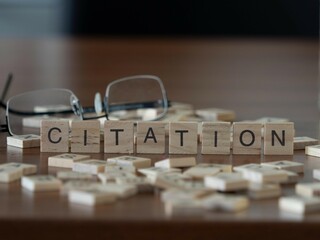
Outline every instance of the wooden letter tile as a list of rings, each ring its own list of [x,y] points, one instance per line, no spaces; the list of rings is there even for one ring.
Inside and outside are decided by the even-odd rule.
[[[293,147],[294,129],[294,125],[291,121],[287,123],[265,123],[264,130],[264,154],[267,155],[293,155]]]
[[[86,160],[90,158],[90,156],[88,155],[84,155],[69,153],[64,153],[66,154],[61,154],[56,156],[52,156],[48,158],[48,166],[52,167],[71,168],[72,168],[74,163],[82,160]]]
[[[104,130],[104,152],[107,153],[125,153],[129,154],[134,152],[134,123],[129,121],[105,121]]]
[[[107,161],[108,163],[112,163],[116,164],[120,166],[126,166],[130,165],[133,166],[138,169],[143,168],[147,168],[151,167],[151,159],[149,158],[145,158],[133,156],[118,156],[120,157],[108,158]]]
[[[169,125],[169,154],[197,154],[198,132],[198,123],[188,122],[170,122]]]
[[[138,122],[137,125],[137,153],[143,153],[160,154],[165,153],[165,123],[159,122]]]
[[[203,122],[202,125],[202,148],[201,153],[204,154],[230,154],[230,123],[226,122]]]
[[[315,145],[319,144],[319,140],[317,139],[312,138],[304,136],[305,137],[294,137],[294,150],[304,150],[306,146]]]
[[[68,152],[69,150],[69,121],[67,120],[59,120],[55,121],[47,120],[43,120],[41,123],[41,141],[40,148],[41,152]]]
[[[100,151],[100,122],[95,120],[91,120],[93,121],[73,121],[71,127],[71,152],[76,152],[95,153],[99,153]]]
[[[7,145],[21,148],[28,148],[39,147],[40,145],[40,136],[32,134],[27,134],[29,135],[22,135],[8,136],[7,139]]]
[[[261,154],[261,133],[262,125],[261,123],[245,122],[238,122],[233,124],[233,154],[244,154],[257,155]]]
[[[105,171],[105,169],[106,161],[102,160],[90,159],[91,160],[86,160],[74,163],[73,166],[73,171],[78,172],[86,173],[97,174]]]
[[[59,191],[62,184],[60,180],[52,176],[48,175],[36,175],[34,176],[22,177],[21,186],[29,190],[34,192],[39,191]]]

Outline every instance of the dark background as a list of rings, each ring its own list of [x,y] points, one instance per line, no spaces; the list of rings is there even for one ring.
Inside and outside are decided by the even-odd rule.
[[[319,21],[319,0],[222,0],[218,1],[214,0],[178,0],[166,1],[139,0],[97,1],[81,0],[72,2],[71,23],[70,34],[75,35],[139,35],[192,36],[270,36],[281,37],[285,36],[294,37],[318,37]]]

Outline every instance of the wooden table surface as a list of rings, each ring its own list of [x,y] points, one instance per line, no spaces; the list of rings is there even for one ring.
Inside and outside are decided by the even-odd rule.
[[[14,72],[15,78],[9,92],[9,96],[25,91],[50,87],[63,87],[72,89],[81,100],[83,105],[92,104],[95,92],[104,93],[106,85],[112,80],[125,76],[137,74],[153,74],[161,77],[171,100],[193,104],[195,108],[216,107],[231,109],[236,112],[238,121],[254,119],[266,116],[287,118],[294,122],[297,136],[308,136],[318,138],[319,114],[317,105],[318,97],[318,42],[314,40],[288,39],[23,39],[0,39],[0,90],[4,85],[7,72]],[[276,199],[268,200],[252,201],[248,210],[240,213],[206,212],[194,215],[187,214],[170,216],[166,214],[158,194],[143,194],[109,205],[92,208],[68,203],[67,198],[57,193],[41,193],[33,194],[21,188],[19,181],[9,184],[0,184],[0,225],[1,239],[43,238],[48,239],[66,238],[85,239],[91,238],[151,239],[230,239],[230,237],[264,239],[276,238],[287,239],[297,238],[316,239],[320,236],[320,213],[299,216],[289,215],[279,211]],[[238,155],[218,156],[197,154],[198,162],[227,163],[238,165],[255,162],[287,159],[305,163],[305,173],[300,177],[300,182],[312,181],[312,169],[320,167],[320,158],[306,156],[303,151],[295,151],[294,156],[256,156]],[[6,134],[0,133],[0,162],[17,162],[32,163],[38,165],[38,173],[55,173],[58,168],[47,168],[47,157],[56,154],[40,152],[38,148],[24,150],[6,146]],[[283,187],[283,195],[294,194],[294,185]],[[91,154],[93,158],[106,159],[110,154]],[[155,161],[165,158],[166,155],[148,155]],[[4,122],[4,111],[1,109],[0,122]]]

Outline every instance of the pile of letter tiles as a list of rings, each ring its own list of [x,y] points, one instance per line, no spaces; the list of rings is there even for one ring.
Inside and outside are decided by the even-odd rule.
[[[250,201],[271,198],[278,198],[279,210],[299,214],[316,211],[320,211],[320,182],[298,183],[300,174],[304,174],[304,164],[286,160],[257,164],[253,163],[234,167],[227,164],[205,163],[197,164],[196,159],[190,156],[184,157],[174,157],[158,161],[153,166],[151,159],[131,155],[114,157],[105,160],[93,159],[88,155],[84,155],[69,153],[65,153],[49,157],[48,166],[60,167],[55,176],[51,175],[36,175],[37,169],[35,165],[11,162],[0,165],[0,183],[7,183],[21,179],[21,187],[33,192],[54,191],[61,191],[63,197],[67,196],[70,204],[79,204],[92,206],[111,203],[128,198],[140,193],[153,194],[160,189],[160,197],[164,205],[167,214],[191,213],[200,213],[204,211],[214,211],[235,212],[244,211],[250,207]],[[281,187],[287,184],[295,184],[295,195],[289,196],[282,196]],[[313,175],[314,179],[320,180],[320,169],[314,169]]]

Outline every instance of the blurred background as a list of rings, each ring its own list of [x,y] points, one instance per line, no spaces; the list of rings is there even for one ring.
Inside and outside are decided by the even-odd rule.
[[[318,62],[319,0],[225,0],[221,1],[209,0],[166,0],[158,1],[136,0],[101,1],[77,0],[0,0],[0,70],[1,88],[8,72],[14,72],[15,79],[9,92],[9,96],[28,90],[50,87],[64,87],[72,89],[79,97],[84,104],[92,104],[95,92],[104,93],[106,85],[111,81],[125,76],[137,74],[154,74],[162,78],[171,100],[190,103],[197,108],[214,107],[236,110],[238,120],[254,119],[265,116],[283,117],[297,122],[298,131],[309,124],[313,126],[318,118],[317,104],[318,100]],[[301,111],[284,111],[298,107],[304,106]],[[317,136],[313,131],[309,136]]]
[[[318,36],[319,20],[319,0],[304,0],[244,0],[240,1],[232,0],[219,1],[211,0],[177,0],[171,1],[167,0],[157,1],[140,0],[132,1],[128,0],[110,1],[68,0],[0,0],[0,36],[58,36],[62,35],[75,36],[103,36],[107,35],[136,36],[146,35],[169,36],[240,36],[305,37],[314,38]]]

